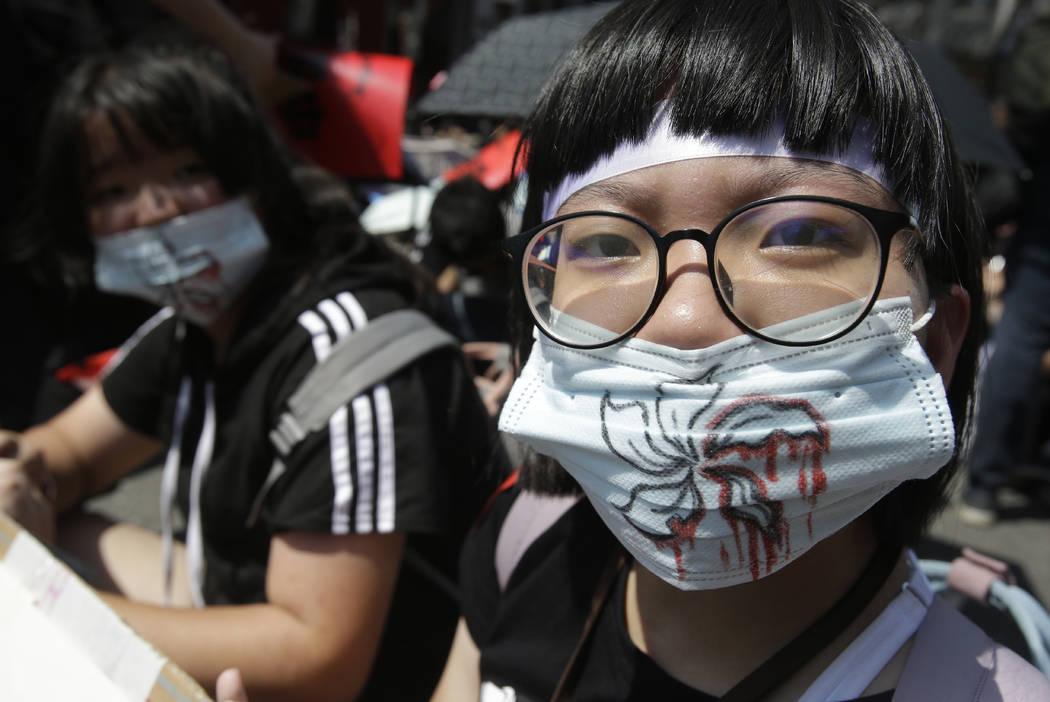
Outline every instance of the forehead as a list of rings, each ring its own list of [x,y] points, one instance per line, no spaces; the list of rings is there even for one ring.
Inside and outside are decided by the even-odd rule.
[[[86,162],[84,166],[88,177],[122,165],[147,161],[164,152],[171,151],[173,147],[164,147],[150,140],[129,117],[116,117],[99,110],[88,115],[83,124]]]
[[[762,156],[718,156],[691,159],[649,166],[608,178],[582,187],[566,199],[558,213],[564,213],[586,209],[624,209],[635,212],[662,211],[688,204],[693,208],[717,210],[732,209],[757,200],[780,195],[806,194],[836,197],[883,209],[903,210],[883,185],[867,175],[841,164],[800,158]]]

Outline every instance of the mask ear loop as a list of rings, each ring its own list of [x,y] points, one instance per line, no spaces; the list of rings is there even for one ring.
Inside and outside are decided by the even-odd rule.
[[[936,311],[936,304],[935,300],[931,298],[929,305],[926,311],[909,327],[909,331],[913,333],[923,329],[930,322]]]

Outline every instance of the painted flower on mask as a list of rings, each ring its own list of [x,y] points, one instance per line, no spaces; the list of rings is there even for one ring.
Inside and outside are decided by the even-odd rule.
[[[602,438],[613,453],[639,472],[626,504],[616,506],[628,523],[659,547],[673,550],[681,578],[683,548],[692,548],[697,529],[703,519],[723,519],[730,527],[734,543],[721,545],[722,565],[728,569],[733,561],[728,547],[735,547],[738,565],[747,565],[754,579],[771,571],[780,556],[790,554],[790,538],[781,500],[769,499],[770,484],[777,483],[784,471],[796,470],[798,491],[813,504],[827,486],[820,459],[829,446],[829,432],[819,412],[807,401],[751,394],[715,411],[722,388],[720,384],[710,400],[688,415],[678,412],[674,403],[664,401],[664,384],[659,385],[654,400],[615,400],[607,391],[601,402]],[[643,440],[621,439],[615,427],[627,424],[644,427]],[[709,383],[713,370],[692,383]],[[746,556],[740,527],[747,537]],[[715,514],[709,514],[710,505],[718,505]],[[711,500],[704,500],[705,489]]]

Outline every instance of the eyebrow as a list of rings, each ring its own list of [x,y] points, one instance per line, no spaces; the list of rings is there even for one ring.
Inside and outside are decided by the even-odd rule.
[[[560,209],[580,198],[598,198],[604,200],[613,200],[631,204],[642,198],[637,186],[631,185],[618,181],[614,178],[590,184],[576,191],[563,202]]]
[[[868,176],[853,169],[836,163],[807,159],[790,159],[789,163],[772,165],[757,178],[762,187],[771,190],[783,188],[791,185],[806,184],[829,178],[844,179],[868,191],[874,196],[885,195],[889,188]]]
[[[89,164],[86,169],[86,175],[90,178],[98,175],[114,168],[123,160],[118,157],[111,156]]]

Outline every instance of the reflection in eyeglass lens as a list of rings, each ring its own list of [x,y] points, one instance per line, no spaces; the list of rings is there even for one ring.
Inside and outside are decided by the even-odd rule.
[[[804,201],[780,201],[752,208],[728,222],[719,236],[715,251],[716,267],[722,272],[717,281],[724,298],[738,319],[747,327],[758,331],[809,314],[856,301],[867,302],[875,293],[879,274],[880,252],[878,237],[869,222],[855,211],[829,203]],[[725,278],[733,282],[728,292],[721,283]],[[854,317],[847,315],[843,327],[852,322]],[[849,308],[860,313],[865,305]]]

